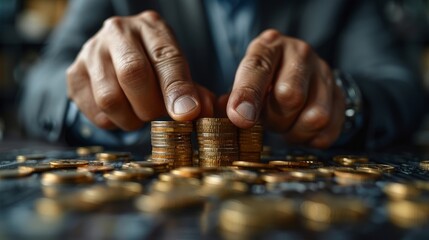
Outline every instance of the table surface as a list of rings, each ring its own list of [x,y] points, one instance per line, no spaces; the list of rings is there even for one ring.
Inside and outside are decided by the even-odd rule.
[[[44,196],[39,174],[34,174],[28,177],[16,179],[0,179],[0,239],[157,239],[242,239],[242,237],[226,235],[219,230],[218,223],[218,212],[223,200],[216,199],[207,201],[205,207],[194,209],[156,214],[143,213],[135,208],[133,201],[126,202],[97,211],[91,212],[68,212],[60,218],[47,218],[35,212],[35,201]],[[396,226],[389,220],[386,204],[388,200],[383,191],[383,187],[390,182],[407,182],[416,180],[429,181],[429,173],[419,168],[419,161],[427,157],[416,151],[403,151],[398,148],[394,150],[374,153],[365,153],[373,163],[386,163],[396,167],[396,172],[389,174],[385,174],[377,181],[365,184],[343,186],[338,184],[319,180],[311,182],[290,182],[279,185],[274,192],[261,185],[251,185],[250,195],[274,195],[292,197],[299,201],[307,194],[319,191],[328,191],[333,194],[352,196],[363,200],[370,207],[370,214],[364,221],[350,225],[346,224],[334,225],[322,231],[310,230],[299,222],[295,227],[287,229],[272,229],[253,236],[255,238],[272,239],[368,239],[381,237],[385,239],[429,239],[429,224],[420,225],[409,229]],[[14,141],[0,142],[0,169],[12,169],[22,165],[32,165],[40,163],[40,161],[31,160],[21,164],[15,160],[18,154],[43,153],[47,158],[42,162],[48,162],[54,159],[63,159],[78,158],[74,148],[66,146],[18,140]],[[287,154],[308,153],[304,150],[285,150],[273,154],[270,159],[284,158]],[[326,163],[338,152],[310,151]],[[101,175],[96,175],[96,182],[101,184],[105,181]],[[73,191],[84,186],[71,187],[67,186],[65,191]],[[141,182],[146,188],[154,179]],[[144,157],[138,153],[133,153],[138,161]],[[123,162],[115,162],[114,166],[119,169]]]

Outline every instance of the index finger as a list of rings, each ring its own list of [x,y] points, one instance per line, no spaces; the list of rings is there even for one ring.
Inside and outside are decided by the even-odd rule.
[[[281,58],[281,50],[280,33],[274,30],[266,30],[250,44],[244,57],[238,68],[232,91],[229,98],[227,106],[227,114],[231,121],[237,126],[243,128],[248,128],[254,125],[258,120],[268,88],[274,77],[276,70]]]
[[[140,34],[142,38],[145,49],[157,76],[163,95],[166,108],[170,116],[174,119],[180,121],[191,120],[195,118],[200,114],[201,108],[200,100],[196,88],[191,79],[190,71],[187,63],[179,47],[173,34],[167,25],[156,12],[151,11],[147,11],[138,16],[142,19]]]

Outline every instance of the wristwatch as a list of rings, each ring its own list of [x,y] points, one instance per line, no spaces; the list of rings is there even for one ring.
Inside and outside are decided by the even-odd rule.
[[[361,128],[363,124],[362,95],[358,86],[353,78],[348,74],[342,72],[338,70],[333,70],[334,78],[337,86],[341,87],[344,93],[346,103],[345,110],[345,118],[340,138],[336,141],[335,145],[341,145],[347,143]]]

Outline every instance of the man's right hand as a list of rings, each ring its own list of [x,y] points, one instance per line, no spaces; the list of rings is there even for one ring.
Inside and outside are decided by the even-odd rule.
[[[86,42],[73,64],[69,68],[67,72],[68,96],[93,123],[102,128],[111,129],[119,127],[124,130],[134,130],[140,128],[144,123],[168,114],[174,119],[179,121],[192,120],[200,116],[212,116],[215,97],[210,91],[192,82],[188,65],[170,29],[157,13],[152,11],[147,11],[138,15],[129,17],[113,17],[105,21],[104,25],[98,33]]]

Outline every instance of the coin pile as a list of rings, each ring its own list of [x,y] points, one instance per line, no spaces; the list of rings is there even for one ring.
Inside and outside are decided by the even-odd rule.
[[[192,166],[192,158],[193,154],[191,142],[191,135],[193,127],[192,122],[163,121],[152,121],[151,126],[152,159],[153,162],[167,162],[174,168],[185,166]]]
[[[247,129],[239,129],[239,138],[240,160],[250,162],[260,162],[261,158],[261,153],[263,149],[262,141],[263,135],[263,128],[261,124],[257,124],[251,128]]]
[[[196,126],[199,148],[199,164],[201,167],[205,167],[228,166],[239,159],[239,148],[237,138],[237,129],[228,118],[201,118],[196,122]]]

